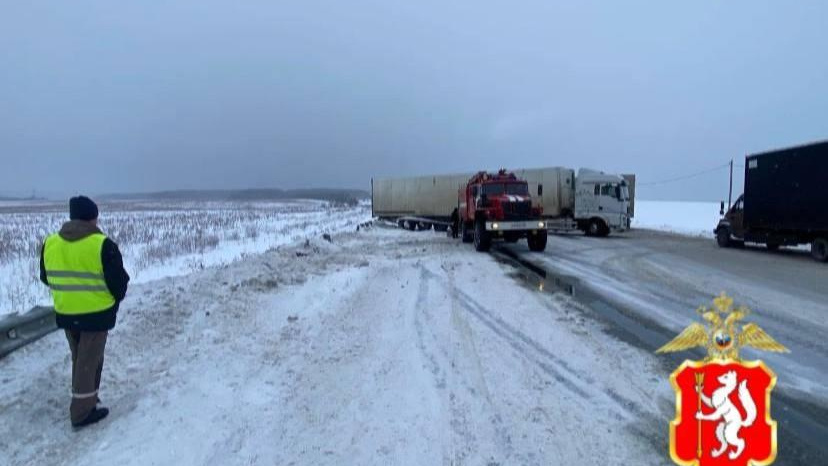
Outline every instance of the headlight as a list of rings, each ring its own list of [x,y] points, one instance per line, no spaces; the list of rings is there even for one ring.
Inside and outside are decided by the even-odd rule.
[[[545,223],[543,221],[539,221],[541,222],[538,222],[538,226],[539,228],[543,228],[545,227]]]
[[[493,223],[492,226],[493,229],[497,230],[499,227],[498,223]]]

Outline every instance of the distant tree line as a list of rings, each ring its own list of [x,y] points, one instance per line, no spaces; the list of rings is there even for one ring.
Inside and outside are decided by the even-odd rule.
[[[371,196],[367,191],[354,189],[323,188],[294,189],[286,190],[271,188],[269,189],[216,190],[177,190],[146,193],[114,194],[99,196],[103,200],[177,200],[200,201],[254,201],[300,199],[309,199],[329,201],[338,204],[355,205],[362,199],[366,199]]]

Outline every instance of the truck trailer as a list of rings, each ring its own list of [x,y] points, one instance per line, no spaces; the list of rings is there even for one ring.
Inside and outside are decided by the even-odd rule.
[[[400,226],[412,229],[434,226],[438,229],[443,229],[450,224],[452,211],[458,207],[458,190],[467,183],[473,174],[455,174],[451,175],[427,176],[401,178],[372,179],[372,212],[374,217],[397,222]]]
[[[563,229],[562,224],[576,228],[592,236],[605,236],[614,231],[628,230],[633,213],[630,193],[634,187],[634,176],[621,176],[581,168],[576,175],[574,170],[563,167],[543,168],[513,170],[516,176],[527,181],[532,202],[542,209],[544,220],[550,229]],[[451,212],[458,207],[457,193],[475,173],[453,174],[402,178],[372,179],[372,208],[374,217],[395,221],[411,229],[433,226],[443,228],[449,224]]]
[[[804,145],[745,156],[744,192],[725,213],[723,201],[721,212],[723,216],[714,230],[719,247],[727,247],[748,242],[763,244],[772,251],[782,246],[810,244],[813,257],[820,261],[828,261],[828,141]]]

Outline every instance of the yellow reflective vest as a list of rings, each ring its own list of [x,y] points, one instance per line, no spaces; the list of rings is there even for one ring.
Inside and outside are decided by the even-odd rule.
[[[67,241],[58,234],[51,235],[45,240],[43,256],[46,275],[54,302],[55,310],[58,314],[71,315],[91,314],[104,311],[114,306],[116,302],[106,285],[101,257],[102,246],[107,237],[99,232],[75,241]]]

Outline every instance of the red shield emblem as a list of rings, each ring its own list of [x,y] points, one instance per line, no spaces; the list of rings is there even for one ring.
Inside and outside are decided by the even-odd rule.
[[[712,360],[708,362],[686,361],[669,377],[676,394],[676,417],[670,424],[670,451],[673,461],[681,465],[708,466],[727,465],[731,466],[768,465],[775,460],[777,452],[777,424],[771,418],[770,408],[771,392],[776,382],[776,375],[761,361]]]

